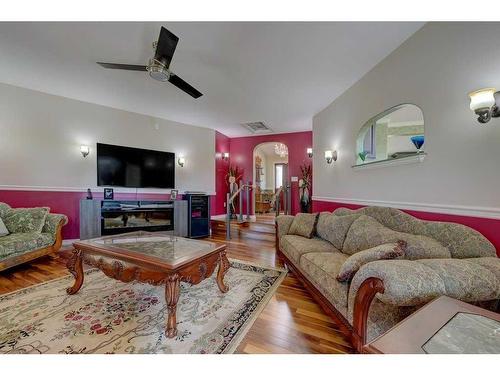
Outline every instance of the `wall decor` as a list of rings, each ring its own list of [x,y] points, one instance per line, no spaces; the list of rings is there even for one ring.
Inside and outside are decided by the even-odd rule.
[[[374,163],[381,165],[388,164],[393,164],[401,159],[405,159],[405,163],[412,160],[421,161],[425,154],[423,147],[425,142],[424,129],[424,119],[422,110],[418,106],[411,104],[401,104],[390,108],[374,116],[367,121],[360,130],[356,142],[356,150],[355,163],[354,167],[361,166],[367,166]]]
[[[178,190],[176,189],[172,189],[170,195],[170,199],[172,200],[176,200],[178,195]]]
[[[104,188],[104,199],[107,200],[113,200],[114,198],[114,193],[113,188]]]

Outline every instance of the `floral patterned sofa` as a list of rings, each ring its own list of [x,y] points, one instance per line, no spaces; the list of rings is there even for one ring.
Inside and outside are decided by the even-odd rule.
[[[344,332],[349,335],[356,349],[383,333],[427,302],[441,295],[445,295],[471,303],[480,303],[485,307],[497,310],[500,297],[500,260],[497,256],[495,247],[480,233],[463,225],[452,223],[420,220],[397,209],[380,207],[367,207],[356,210],[340,208],[331,213],[287,215],[279,216],[276,221],[276,248],[279,255],[311,292],[317,301],[340,323]]]
[[[60,248],[62,244],[62,227],[69,221],[65,215],[49,213],[49,208],[44,207],[36,208],[12,208],[7,204],[0,202],[0,218],[8,233],[5,235],[0,236],[0,271],[4,270],[19,264],[24,263],[45,255],[57,252]]]

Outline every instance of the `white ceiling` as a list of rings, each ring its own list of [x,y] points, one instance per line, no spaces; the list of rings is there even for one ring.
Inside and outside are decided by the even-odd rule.
[[[312,116],[329,104],[423,25],[420,23],[374,22],[286,23],[210,23],[174,22],[152,23],[143,22],[125,23],[0,23],[0,81],[6,83],[85,101],[184,123],[217,129],[228,136],[242,136],[250,133],[239,124],[246,122],[263,121],[276,132],[289,132],[312,129]],[[145,64],[152,53],[151,43],[156,40],[162,24],[180,38],[171,66],[172,71],[205,94],[200,99],[194,99],[168,83],[161,83],[148,78],[147,73],[109,70],[98,67],[96,61],[138,64]]]

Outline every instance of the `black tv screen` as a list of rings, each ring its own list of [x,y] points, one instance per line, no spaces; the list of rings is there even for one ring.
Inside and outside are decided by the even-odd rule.
[[[173,153],[112,145],[97,143],[97,168],[98,186],[112,186],[138,188],[175,188],[175,154]]]

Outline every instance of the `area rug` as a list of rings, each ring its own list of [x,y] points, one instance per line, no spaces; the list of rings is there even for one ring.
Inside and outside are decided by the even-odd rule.
[[[231,260],[231,266],[224,279],[230,290],[225,294],[221,293],[216,285],[215,274],[197,285],[181,284],[181,293],[177,308],[178,334],[176,338],[166,338],[164,333],[166,313],[164,286],[154,286],[134,282],[126,284],[109,278],[97,269],[86,270],[84,285],[77,294],[70,296],[64,290],[74,282],[71,276],[65,277],[0,296],[0,353],[229,353],[233,352],[286,275],[286,270],[265,267]]]

